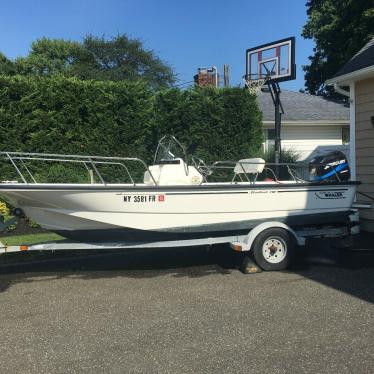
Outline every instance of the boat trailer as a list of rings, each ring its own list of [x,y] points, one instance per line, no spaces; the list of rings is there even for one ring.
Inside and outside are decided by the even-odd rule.
[[[170,248],[200,246],[209,246],[217,244],[228,244],[236,252],[242,254],[241,263],[241,270],[245,273],[254,273],[263,270],[282,270],[288,267],[294,249],[298,246],[304,246],[308,238],[348,238],[359,233],[359,219],[358,210],[354,209],[349,217],[349,222],[345,225],[338,226],[310,227],[305,227],[298,229],[294,229],[281,222],[274,221],[264,222],[256,226],[246,235],[240,235],[181,240],[135,242],[131,241],[101,242],[75,242],[67,240],[8,246],[6,243],[2,243],[0,237],[0,254],[6,253],[38,251],[83,250],[114,250],[137,249]],[[21,218],[16,216],[4,222],[0,222],[0,232],[4,231],[11,225],[17,224]]]

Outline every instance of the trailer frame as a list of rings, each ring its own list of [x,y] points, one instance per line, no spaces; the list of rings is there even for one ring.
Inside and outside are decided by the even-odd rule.
[[[349,236],[359,233],[359,218],[357,210],[353,210],[346,225],[337,226],[326,226],[318,228],[308,227],[304,227],[300,229],[293,229],[284,223],[275,221],[270,221],[262,223],[253,228],[247,235],[239,235],[194,239],[140,242],[128,242],[124,241],[108,242],[76,242],[65,240],[50,242],[43,242],[29,245],[25,244],[14,246],[9,246],[2,242],[0,237],[0,254],[4,253],[34,251],[84,250],[93,249],[93,250],[134,249],[139,248],[146,249],[197,246],[210,246],[216,244],[229,244],[234,251],[239,252],[250,252],[253,244],[258,235],[268,229],[280,228],[290,233],[295,240],[298,246],[304,246],[307,238],[315,237],[324,238],[332,238]],[[19,221],[20,217],[15,217],[5,222],[0,222],[0,231],[4,231],[9,226],[15,224]]]

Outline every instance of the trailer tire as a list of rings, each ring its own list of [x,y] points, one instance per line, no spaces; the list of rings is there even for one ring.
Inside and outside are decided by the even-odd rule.
[[[295,241],[291,233],[283,228],[270,228],[261,232],[255,239],[252,245],[252,251],[254,259],[261,268],[266,271],[285,270],[289,265],[294,251]]]

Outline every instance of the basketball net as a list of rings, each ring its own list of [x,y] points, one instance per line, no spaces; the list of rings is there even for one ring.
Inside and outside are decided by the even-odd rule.
[[[268,81],[268,77],[264,77],[266,78],[262,78],[254,80],[248,79],[244,79],[245,83],[246,86],[250,94],[255,95],[257,95],[260,91],[264,84]]]

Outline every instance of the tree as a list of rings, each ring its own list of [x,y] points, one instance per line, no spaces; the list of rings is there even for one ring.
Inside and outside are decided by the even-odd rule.
[[[14,63],[10,60],[3,54],[0,51],[0,74],[11,75],[15,74],[15,67]]]
[[[155,88],[168,86],[175,82],[175,78],[172,69],[155,55],[153,51],[145,50],[140,40],[134,39],[130,39],[125,35],[119,35],[116,37],[108,40],[91,36],[87,36],[84,40],[83,44],[86,51],[88,51],[94,60],[96,68],[92,71],[93,75],[92,78],[98,78],[104,80],[112,80],[116,81],[125,79],[134,80],[140,78],[150,83]]]
[[[26,57],[17,58],[15,62],[17,72],[22,75],[50,76],[59,73],[66,76],[77,76],[81,78],[87,78],[82,73],[82,68],[87,65],[93,67],[94,61],[81,43],[73,41],[69,41],[61,39],[54,39],[42,38],[32,43],[31,50]]]
[[[42,38],[32,43],[31,50],[27,56],[15,60],[13,70],[9,70],[8,60],[3,63],[0,54],[0,73],[11,75],[16,73],[24,75],[49,76],[59,74],[69,77],[77,77],[84,80],[104,80],[117,81],[126,80],[131,81],[142,80],[155,90],[172,85],[175,81],[175,77],[171,67],[165,63],[151,51],[145,49],[141,41],[129,38],[125,35],[119,35],[110,39],[100,38],[89,35],[81,42],[59,39]]]
[[[306,4],[307,10],[308,20],[303,29],[302,36],[308,39],[314,39],[315,42],[314,55],[309,57],[310,65],[304,67],[306,84],[306,91],[312,94],[323,95],[329,97],[338,97],[332,88],[325,85],[325,81],[330,78],[356,53],[367,43],[374,34],[374,13],[373,0],[308,0]]]

